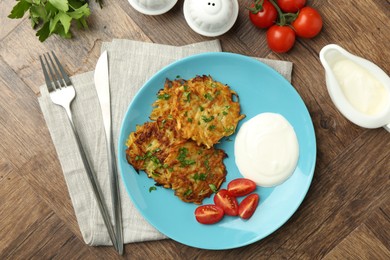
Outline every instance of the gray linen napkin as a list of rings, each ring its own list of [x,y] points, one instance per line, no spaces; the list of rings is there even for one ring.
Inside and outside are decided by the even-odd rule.
[[[155,73],[163,67],[174,61],[184,57],[204,52],[213,52],[222,51],[218,40],[208,41],[180,47],[126,40],[115,39],[109,43],[103,43],[102,50],[107,50],[109,58],[111,99],[112,107],[112,123],[114,143],[116,147],[120,128],[121,122],[129,104],[134,96],[143,84]],[[40,86],[41,95],[38,99],[59,159],[83,239],[89,245],[112,245],[97,205],[80,157],[77,151],[76,144],[65,111],[51,102],[46,86]],[[106,205],[111,211],[111,196],[108,172],[106,144],[99,103],[93,81],[93,71],[73,76],[71,79],[76,90],[76,98],[73,102],[71,107],[74,117],[74,121],[87,155],[91,162],[92,169],[96,174],[105,197]],[[166,237],[149,224],[141,215],[134,206],[126,193],[124,185],[120,181],[120,193],[122,205],[124,239],[125,243],[162,239]],[[287,80],[291,80],[292,63],[283,61],[259,60],[271,66],[284,76]]]

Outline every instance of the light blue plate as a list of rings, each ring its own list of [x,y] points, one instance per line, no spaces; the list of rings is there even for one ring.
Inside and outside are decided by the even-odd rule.
[[[252,58],[236,54],[226,53],[207,53],[189,57],[175,62],[164,68],[152,77],[140,90],[130,105],[122,123],[119,139],[119,169],[128,193],[133,202],[148,222],[161,232],[172,239],[189,246],[206,249],[227,249],[239,247],[253,243],[267,236],[283,225],[295,212],[303,200],[309,188],[314,173],[316,157],[316,142],[314,130],[311,118],[303,101],[291,84],[275,71],[266,65]],[[155,191],[149,192],[149,188],[154,185],[154,181],[148,178],[144,172],[138,173],[127,163],[125,153],[126,148],[125,143],[130,132],[135,130],[136,125],[149,121],[148,117],[152,110],[152,104],[156,99],[156,94],[163,86],[166,78],[175,79],[178,75],[186,80],[202,74],[210,75],[216,80],[228,85],[238,93],[243,114],[247,117],[241,121],[238,127],[245,121],[260,113],[267,112],[280,113],[291,123],[296,132],[300,147],[300,156],[296,170],[290,178],[282,184],[273,188],[266,188],[258,187],[256,191],[260,196],[260,203],[254,215],[248,220],[243,220],[238,217],[225,216],[221,222],[213,225],[202,225],[197,222],[194,215],[196,205],[183,202],[177,198],[172,190],[159,187]],[[241,176],[235,163],[234,152],[234,144],[235,134],[228,139],[224,139],[218,147],[223,149],[229,156],[224,161],[228,171],[226,181],[221,188],[226,188],[228,182]],[[204,204],[213,203],[212,198],[204,199]]]

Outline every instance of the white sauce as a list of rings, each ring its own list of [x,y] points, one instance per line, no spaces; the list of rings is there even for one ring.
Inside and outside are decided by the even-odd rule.
[[[240,172],[244,177],[253,180],[257,185],[267,187],[274,186],[283,182],[294,172],[298,161],[299,153],[299,146],[297,137],[292,126],[282,115],[274,113],[262,113],[252,118],[243,124],[236,135],[234,150],[236,163]]]
[[[359,112],[368,115],[374,115],[379,113],[385,109],[389,101],[389,94],[381,82],[380,82],[368,71],[352,61],[346,59],[342,59],[334,64],[332,68],[337,81],[338,81],[344,95],[350,104]]]

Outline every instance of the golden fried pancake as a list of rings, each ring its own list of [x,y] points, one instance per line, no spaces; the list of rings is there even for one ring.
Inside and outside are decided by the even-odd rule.
[[[164,170],[164,161],[171,152],[170,150],[173,145],[186,142],[187,141],[180,136],[175,127],[176,123],[174,120],[160,118],[156,121],[152,122],[147,122],[143,125],[136,127],[136,131],[131,133],[128,138],[126,145],[127,146],[126,155],[127,161],[137,170],[143,170],[147,173],[148,177],[152,178],[159,184],[169,188],[170,186],[168,173]]]
[[[182,200],[186,202],[193,202],[199,204],[213,193],[213,189],[218,189],[225,179],[226,171],[223,161],[226,155],[223,151],[212,148],[208,149],[204,146],[198,146],[194,141],[181,138],[175,127],[175,120],[158,118],[158,120],[153,122],[147,122],[141,126],[137,126],[136,131],[131,133],[126,144],[129,148],[126,150],[127,160],[136,170],[141,170],[145,171],[149,178],[153,178],[158,185],[175,190],[175,194]]]
[[[246,115],[240,115],[240,107],[237,94],[227,86],[215,81],[209,76],[198,76],[187,81],[182,79],[166,80],[164,87],[157,93],[157,99],[153,104],[153,110],[150,116],[151,121],[136,127],[136,131],[130,134],[126,144],[128,148],[126,152],[127,160],[137,171],[142,170],[159,185],[173,189],[175,193],[182,201],[200,204],[204,198],[209,197],[214,191],[219,189],[226,176],[226,170],[223,160],[227,155],[221,150],[212,146],[225,136],[229,136],[234,133],[238,123]]]
[[[238,123],[246,115],[240,115],[240,106],[238,100],[237,94],[226,85],[213,80],[211,76],[196,76],[188,81],[182,80],[167,81],[164,86],[164,89],[160,90],[158,94],[158,99],[153,105],[154,108],[150,117],[153,121],[160,116],[165,117],[170,115],[177,121],[177,128],[183,138],[192,139],[199,145],[203,144],[210,148],[225,136],[229,136],[234,133]]]

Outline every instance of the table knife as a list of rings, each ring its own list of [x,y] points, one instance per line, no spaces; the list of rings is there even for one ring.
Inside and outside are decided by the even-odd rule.
[[[112,130],[111,111],[109,76],[108,54],[105,50],[99,58],[94,73],[94,82],[100,104],[104,126],[107,145],[108,161],[109,173],[111,177],[111,190],[114,220],[115,229],[117,245],[114,245],[121,256],[123,253],[123,241],[122,218],[120,194],[119,189],[119,185],[116,162],[115,159],[115,153]]]

